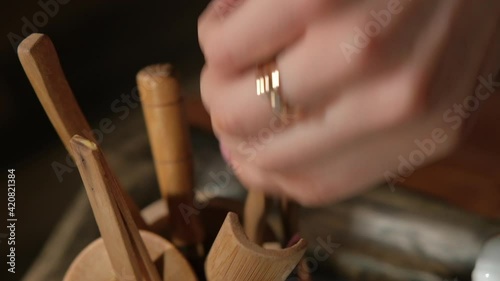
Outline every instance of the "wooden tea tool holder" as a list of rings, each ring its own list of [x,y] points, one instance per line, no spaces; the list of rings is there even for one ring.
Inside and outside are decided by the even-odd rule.
[[[34,33],[23,40],[18,47],[18,54],[20,61],[29,80],[36,93],[38,98],[51,122],[68,152],[74,157],[70,148],[69,142],[73,135],[79,134],[94,142],[95,140],[89,125],[82,113],[64,74],[55,48],[49,37],[43,34]],[[127,204],[137,225],[142,229],[148,229],[140,213],[139,209],[128,195],[129,194],[125,194]]]
[[[75,259],[66,274],[64,281],[95,281],[126,280],[169,281],[180,280],[193,281],[197,279],[190,266],[178,250],[166,240],[155,234],[145,231],[139,232],[133,220],[123,197],[122,191],[116,179],[112,175],[104,157],[96,144],[89,140],[77,135],[72,138],[70,144],[75,160],[83,181],[97,223],[102,237],[91,244]],[[153,261],[156,261],[162,272],[161,277]]]

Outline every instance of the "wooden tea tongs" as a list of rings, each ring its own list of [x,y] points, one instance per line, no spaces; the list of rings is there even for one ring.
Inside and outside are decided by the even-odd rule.
[[[18,48],[18,56],[26,74],[52,124],[70,155],[74,156],[70,147],[70,140],[74,135],[78,134],[94,142],[95,140],[90,127],[86,119],[82,113],[63,71],[55,48],[49,37],[43,34],[35,33],[29,36],[21,42]],[[137,225],[142,229],[147,229],[146,224],[140,214],[139,208],[135,204],[128,194],[124,193],[128,206]]]
[[[146,231],[140,233],[127,206],[121,189],[116,178],[112,175],[103,155],[96,144],[76,134],[71,140],[70,145],[96,219],[111,266],[107,266],[106,261],[102,258],[104,249],[90,245],[74,262],[66,274],[65,281],[106,280],[166,281],[185,280],[193,281],[197,280],[191,268],[180,252],[167,241],[159,236]],[[163,279],[152,260],[158,260],[157,265],[161,270]],[[95,262],[100,259],[99,263]]]
[[[135,277],[135,280],[160,281],[160,276],[149,256],[143,241],[127,207],[120,188],[116,179],[110,174],[110,170],[102,154],[95,143],[76,134],[71,140],[70,145],[75,157],[75,161],[80,172],[96,220],[114,271],[119,281],[125,278]]]

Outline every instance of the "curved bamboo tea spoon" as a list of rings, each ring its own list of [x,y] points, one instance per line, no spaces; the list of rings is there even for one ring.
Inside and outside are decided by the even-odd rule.
[[[236,214],[234,213],[229,213],[226,218],[214,243],[207,257],[205,268],[206,276],[208,281],[225,281],[229,280],[246,281],[282,281],[286,279],[300,261],[306,250],[307,244],[304,240],[300,239],[297,243],[288,248],[279,250],[269,249],[265,249],[250,241],[245,234]]]

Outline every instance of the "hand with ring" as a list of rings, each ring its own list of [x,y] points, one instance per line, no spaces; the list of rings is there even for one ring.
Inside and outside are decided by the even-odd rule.
[[[500,86],[498,72],[500,65],[500,0],[475,1],[465,0],[372,0],[213,0],[199,19],[199,40],[206,62],[201,79],[201,93],[226,160],[233,166],[239,179],[249,188],[287,196],[305,205],[319,205],[346,198],[380,182],[401,183],[415,170],[450,153],[463,136],[464,127],[472,123],[474,114]]]

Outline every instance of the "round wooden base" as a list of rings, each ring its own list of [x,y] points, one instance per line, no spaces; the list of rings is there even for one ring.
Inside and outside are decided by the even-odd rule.
[[[140,233],[143,240],[152,260],[156,265],[163,280],[173,280],[196,281],[197,279],[190,265],[178,250],[168,241],[156,234],[146,231],[141,230]],[[76,258],[68,270],[63,280],[66,281],[108,281],[115,280],[115,274],[108,256],[103,240],[99,238],[85,248]],[[130,276],[130,281],[136,280],[134,276]]]

